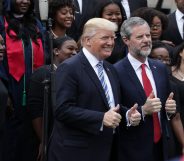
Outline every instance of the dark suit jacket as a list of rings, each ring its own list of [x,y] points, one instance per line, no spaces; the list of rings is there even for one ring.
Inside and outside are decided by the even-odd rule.
[[[105,112],[109,110],[107,100],[100,82],[95,72],[82,52],[73,57],[67,60],[62,64],[58,68],[56,72],[56,87],[57,91],[56,98],[56,108],[54,111],[55,115],[55,119],[53,133],[50,144],[49,149],[49,156],[48,154],[49,161],[109,161],[112,146],[113,136],[113,130],[110,128],[103,127],[103,131],[100,131],[102,124],[103,117]],[[115,104],[117,104],[119,95],[118,90],[118,86],[117,79],[113,76],[115,76],[115,71],[112,65],[104,61],[104,66],[111,83],[112,88],[115,100]]]
[[[119,144],[120,142],[119,153],[119,161],[153,161],[154,156],[153,155],[153,123],[152,116],[146,116],[139,126],[135,127],[120,128],[120,139]],[[144,90],[134,70],[127,57],[115,64],[116,69],[120,80],[121,96],[123,105],[129,107],[133,106],[136,101],[140,107],[138,109],[141,114],[141,106],[145,103],[147,98],[145,94]],[[149,64],[152,71],[156,86],[157,91],[157,95],[161,100],[163,107],[161,111],[161,118],[160,116],[161,121],[163,141],[163,150],[166,149],[166,137],[168,134],[168,123],[164,106],[166,100],[169,95],[169,81],[166,68],[164,65],[153,60],[149,60]],[[164,157],[166,158],[167,155],[165,150],[164,151]]]
[[[82,33],[84,24],[90,19],[94,17],[95,17],[96,10],[97,6],[97,4],[96,0],[82,0],[82,14],[80,13],[75,12],[75,19],[70,29],[67,30],[67,34],[73,38],[77,41],[80,37]]]
[[[130,13],[132,13],[137,9],[143,7],[148,7],[147,2],[147,0],[128,0],[130,11]],[[117,1],[121,2],[123,0],[114,0]]]
[[[5,118],[6,110],[7,102],[8,94],[7,90],[2,81],[1,79],[0,81],[0,160],[2,160],[3,143],[4,128]]]
[[[172,41],[176,46],[182,43],[183,41],[181,36],[179,32],[178,26],[177,25],[175,12],[172,13],[168,16],[169,22],[168,26],[165,32],[163,33],[162,38],[164,40]]]
[[[133,0],[128,0],[129,5],[130,9],[130,11],[131,13],[137,9],[143,7],[147,7],[147,0],[135,0],[137,1]]]

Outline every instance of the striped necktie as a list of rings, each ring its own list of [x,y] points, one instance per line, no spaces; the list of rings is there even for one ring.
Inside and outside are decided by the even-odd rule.
[[[98,77],[101,83],[105,93],[106,98],[108,102],[110,108],[111,100],[110,102],[110,97],[108,87],[105,81],[104,74],[103,62],[102,61],[98,61],[100,62],[96,65],[98,70]]]

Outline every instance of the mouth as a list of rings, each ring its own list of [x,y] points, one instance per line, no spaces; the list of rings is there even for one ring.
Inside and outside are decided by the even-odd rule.
[[[146,46],[142,46],[141,49],[145,50],[149,50],[151,48],[150,45],[144,45]]]
[[[108,52],[112,52],[113,51],[113,47],[107,47],[103,49],[105,50],[103,51]]]

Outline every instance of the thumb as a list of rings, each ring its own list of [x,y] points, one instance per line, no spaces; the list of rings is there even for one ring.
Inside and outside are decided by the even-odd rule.
[[[114,113],[115,112],[118,112],[120,108],[120,105],[118,103],[117,106],[113,108]]]
[[[148,97],[150,99],[155,98],[155,95],[153,91],[152,91]]]
[[[136,102],[132,108],[131,106],[131,110],[130,108],[129,112],[131,114],[135,112],[136,109],[137,111],[138,104]]]
[[[172,91],[169,95],[169,96],[167,100],[172,100],[174,96],[174,93]]]

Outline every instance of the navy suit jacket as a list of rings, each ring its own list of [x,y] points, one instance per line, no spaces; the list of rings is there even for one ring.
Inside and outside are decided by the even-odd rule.
[[[142,120],[139,126],[134,127],[120,128],[119,155],[119,161],[150,161],[154,158],[153,153],[153,144],[154,146],[153,137],[153,123],[152,116],[145,116],[144,121]],[[141,106],[145,103],[147,98],[145,94],[144,90],[134,70],[127,57],[115,64],[115,67],[120,80],[121,96],[121,101],[125,106],[129,107],[134,106],[135,102],[139,105],[138,109],[141,114]],[[157,92],[157,96],[161,101],[163,105],[160,114],[161,125],[162,127],[163,148],[166,149],[166,141],[168,134],[168,123],[164,106],[166,100],[169,95],[169,81],[166,67],[162,64],[156,61],[148,59],[149,64],[152,71],[156,86]],[[164,158],[166,158],[167,154],[164,149]]]
[[[137,9],[143,7],[147,7],[147,0],[135,0],[137,1],[133,0],[128,0],[129,5],[130,9],[130,11],[131,13]]]
[[[147,0],[128,0],[130,11],[131,15],[136,9],[143,7],[148,7],[147,2]],[[120,2],[123,0],[114,0]]]
[[[168,26],[165,32],[163,33],[162,38],[164,40],[172,41],[176,46],[182,43],[183,41],[183,40],[179,32],[178,26],[177,25],[175,12],[172,13],[168,16],[169,22]]]
[[[54,123],[53,133],[50,144],[48,157],[50,161],[109,161],[112,146],[113,136],[113,132],[112,128],[103,127],[103,131],[99,131],[102,125],[102,121],[104,116],[104,112],[109,111],[108,103],[101,84],[95,72],[90,64],[82,52],[73,57],[67,60],[62,64],[58,68],[56,72],[56,85],[57,89],[56,100],[56,107],[54,111],[55,120]],[[106,71],[112,87],[113,95],[114,93],[115,105],[119,102],[118,100],[119,96],[117,78],[115,78],[115,70],[112,65],[105,61],[104,62],[104,67]]]

